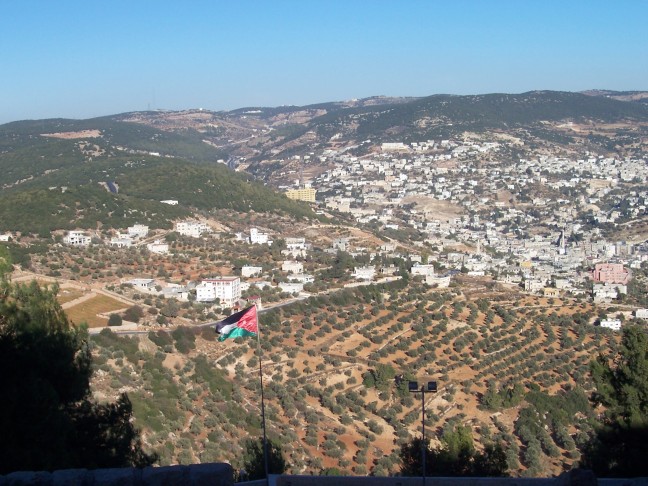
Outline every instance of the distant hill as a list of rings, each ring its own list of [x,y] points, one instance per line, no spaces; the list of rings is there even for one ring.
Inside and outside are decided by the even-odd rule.
[[[375,106],[393,105],[405,103],[419,98],[411,97],[396,97],[376,96],[367,98],[344,101],[328,102],[301,106],[291,105],[275,107],[251,107],[241,108],[227,112],[228,116],[257,116],[263,118],[269,119],[278,115],[287,114],[298,112],[323,110],[329,113],[348,109]]]
[[[599,90],[588,90],[581,93],[591,96],[596,96],[609,98],[621,101],[626,101],[638,103],[645,105],[648,105],[648,92],[644,91],[621,91]]]
[[[0,150],[18,149],[27,141],[44,133],[75,132],[86,130],[100,130],[101,140],[112,146],[171,155],[198,162],[209,162],[234,156],[268,156],[290,140],[297,140],[309,131],[316,134],[318,143],[328,142],[331,136],[338,135],[343,140],[384,140],[443,136],[464,131],[481,132],[494,129],[503,130],[534,126],[542,122],[581,121],[615,122],[621,120],[648,122],[648,92],[620,92],[601,90],[591,90],[581,93],[550,91],[534,91],[518,94],[451,95],[442,94],[419,98],[376,97],[338,102],[329,102],[303,106],[247,107],[225,112],[213,112],[202,110],[134,112],[87,120],[69,120],[59,119],[16,122],[0,126]]]
[[[45,235],[53,229],[96,228],[98,224],[110,227],[123,228],[136,222],[146,223],[153,227],[169,228],[175,218],[187,217],[194,210],[231,209],[239,211],[282,212],[298,218],[314,216],[308,205],[290,200],[244,174],[238,174],[215,162],[222,153],[199,139],[193,131],[180,134],[158,130],[144,125],[102,118],[82,121],[60,119],[18,122],[0,126],[0,219],[3,231],[11,230]],[[178,199],[179,207],[159,203],[164,199]],[[119,189],[117,193],[108,192],[108,183],[115,182]]]
[[[51,119],[23,121],[0,125],[0,201],[6,224],[13,220],[9,213],[26,190],[42,203],[60,207],[43,213],[44,219],[13,221],[25,228],[43,228],[68,221],[67,227],[76,225],[76,216],[64,208],[72,192],[42,191],[49,188],[67,186],[71,191],[88,190],[101,208],[115,204],[156,215],[158,225],[178,215],[167,208],[156,210],[145,206],[161,199],[176,198],[185,209],[231,208],[240,211],[283,211],[301,217],[311,214],[305,206],[289,201],[245,176],[234,174],[216,161],[242,165],[248,172],[270,182],[297,171],[292,156],[309,154],[326,149],[351,150],[355,154],[369,153],[382,142],[400,141],[404,142],[461,137],[468,133],[487,135],[494,132],[514,135],[531,148],[541,145],[561,150],[568,147],[608,153],[617,149],[616,135],[624,137],[624,145],[639,147],[648,127],[648,93],[593,90],[583,93],[536,91],[519,94],[490,94],[469,96],[437,95],[421,98],[399,98],[377,97],[304,106],[252,107],[223,112],[201,110],[133,112],[86,120]],[[120,188],[119,194],[103,194],[98,182],[116,181]],[[84,216],[106,221],[120,208],[105,212],[95,208]],[[592,132],[590,126],[615,124],[615,128]],[[579,131],[565,129],[571,123],[579,124]],[[519,157],[522,153],[510,153],[511,158]]]
[[[312,152],[316,148],[351,146],[370,141],[369,148],[381,142],[399,141],[408,142],[456,137],[467,133],[486,134],[493,131],[514,133],[531,144],[538,140],[562,146],[573,142],[570,133],[566,133],[558,126],[565,123],[592,124],[626,123],[636,127],[648,122],[648,108],[645,103],[647,94],[640,92],[601,92],[595,96],[591,94],[550,91],[535,91],[521,94],[493,94],[462,96],[440,94],[422,98],[370,98],[353,103],[325,103],[302,107],[248,108],[219,114],[224,132],[212,139],[233,157],[244,156],[250,163],[250,172],[267,175],[272,167],[260,169],[258,164],[270,159],[279,159]],[[615,143],[602,139],[593,139],[588,142],[592,150],[606,150]],[[234,126],[245,127],[237,139]]]
[[[230,209],[241,212],[247,211],[284,213],[296,218],[313,217],[314,213],[307,204],[291,200],[245,175],[235,173],[222,166],[207,166],[174,159],[144,158],[136,162],[124,159],[113,160],[106,164],[95,163],[78,166],[73,165],[0,192],[0,218],[2,229],[45,234],[53,229],[96,228],[98,223],[115,228],[124,228],[137,222],[160,228],[170,228],[174,219],[188,216],[195,210]],[[114,194],[98,183],[114,180],[119,188],[118,194]],[[179,206],[171,206],[158,202],[165,199],[179,200]]]
[[[0,150],[19,150],[23,148],[33,149],[34,145],[48,145],[36,142],[39,138],[52,141],[53,137],[43,137],[44,134],[62,134],[96,130],[100,133],[99,137],[92,138],[92,141],[105,148],[116,150],[120,148],[150,152],[179,157],[196,162],[214,162],[225,157],[225,153],[203,142],[199,132],[188,129],[178,133],[157,129],[147,125],[124,122],[118,115],[84,120],[54,119],[16,122],[0,125]],[[74,140],[84,139],[78,137]]]
[[[503,130],[532,125],[545,121],[578,120],[586,119],[609,122],[625,119],[648,121],[648,107],[604,97],[595,97],[577,93],[545,91],[535,91],[521,94],[493,94],[469,96],[436,95],[393,106],[378,106],[367,108],[355,108],[318,117],[310,122],[310,127],[325,137],[341,132],[349,136],[353,134],[359,139],[374,138],[387,141],[398,140],[419,140],[469,131],[479,132],[490,129],[499,129]]]
[[[172,220],[191,215],[190,211],[185,206],[172,206],[149,200],[144,200],[122,195],[111,194],[99,185],[86,184],[69,188],[63,192],[61,188],[46,189],[40,188],[31,188],[0,193],[0,219],[3,231],[16,231],[37,234],[43,237],[49,237],[50,231],[62,229],[66,230],[78,228],[87,229],[97,229],[100,225],[109,228],[125,228],[136,223],[147,224],[154,228],[170,228]]]

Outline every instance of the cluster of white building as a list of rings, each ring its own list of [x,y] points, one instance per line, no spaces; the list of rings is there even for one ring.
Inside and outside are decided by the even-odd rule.
[[[116,236],[112,237],[109,242],[109,245],[120,248],[130,248],[137,240],[145,238],[148,234],[149,230],[149,226],[138,224],[128,227],[126,233],[122,233],[118,232]],[[63,243],[72,246],[85,247],[90,245],[92,241],[92,236],[85,231],[74,230],[68,232],[63,238]]]

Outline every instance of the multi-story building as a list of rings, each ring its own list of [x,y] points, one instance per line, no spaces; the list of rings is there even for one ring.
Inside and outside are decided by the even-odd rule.
[[[217,277],[203,280],[196,288],[196,300],[200,302],[211,302],[219,299],[221,304],[232,307],[241,297],[240,277]]]
[[[627,284],[631,277],[631,273],[629,269],[624,268],[623,264],[617,263],[597,263],[592,273],[592,279],[596,282],[615,284]]]
[[[426,284],[433,286],[437,286],[439,288],[446,288],[450,286],[451,280],[451,276],[449,275],[440,276],[432,275],[426,275],[425,278]]]
[[[286,191],[286,197],[293,200],[297,200],[314,203],[316,202],[316,190],[313,188],[301,188],[297,189],[290,189]]]
[[[430,264],[416,264],[411,267],[411,274],[414,275],[429,276],[434,276],[435,273],[434,266]]]
[[[196,238],[200,237],[204,233],[210,231],[210,227],[206,224],[202,222],[194,221],[184,221],[176,223],[175,227],[175,231],[184,236],[196,237]]]
[[[295,237],[286,237],[285,240],[286,248],[289,250],[306,250],[308,247],[305,238]]]
[[[64,238],[64,243],[69,245],[76,246],[89,246],[91,242],[91,237],[87,235],[82,231],[70,231]]]
[[[269,238],[269,234],[261,232],[256,228],[250,228],[250,236],[249,241],[253,244],[270,244],[273,242]]]

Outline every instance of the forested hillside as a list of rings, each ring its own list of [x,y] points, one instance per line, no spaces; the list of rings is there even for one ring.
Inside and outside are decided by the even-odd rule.
[[[47,120],[36,122],[18,122],[0,126],[0,220],[5,230],[47,235],[51,230],[80,228],[91,229],[101,225],[114,228],[124,228],[137,222],[156,228],[170,228],[173,221],[199,211],[207,212],[214,209],[233,209],[238,211],[281,212],[298,218],[311,217],[313,213],[307,205],[290,200],[257,182],[251,176],[235,173],[216,161],[220,154],[191,133],[180,135],[155,130],[144,125],[124,123],[104,118],[83,121],[63,120]],[[168,155],[181,155],[186,158],[165,157],[148,154],[149,150]],[[178,200],[178,206],[173,207],[159,202],[168,199]],[[109,192],[108,182],[116,189]]]

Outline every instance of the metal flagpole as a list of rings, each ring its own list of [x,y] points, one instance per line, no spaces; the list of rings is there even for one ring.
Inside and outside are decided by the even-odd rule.
[[[422,397],[422,439],[423,443],[422,452],[422,470],[423,486],[425,486],[426,482],[426,463],[427,447],[425,435],[425,384],[421,387]]]
[[[264,469],[267,481],[269,481],[269,474],[268,453],[266,429],[263,382],[261,353],[260,340],[260,329],[257,312],[255,312],[257,323],[257,351],[259,363],[259,374],[261,390],[261,409],[262,417],[263,441]]]

